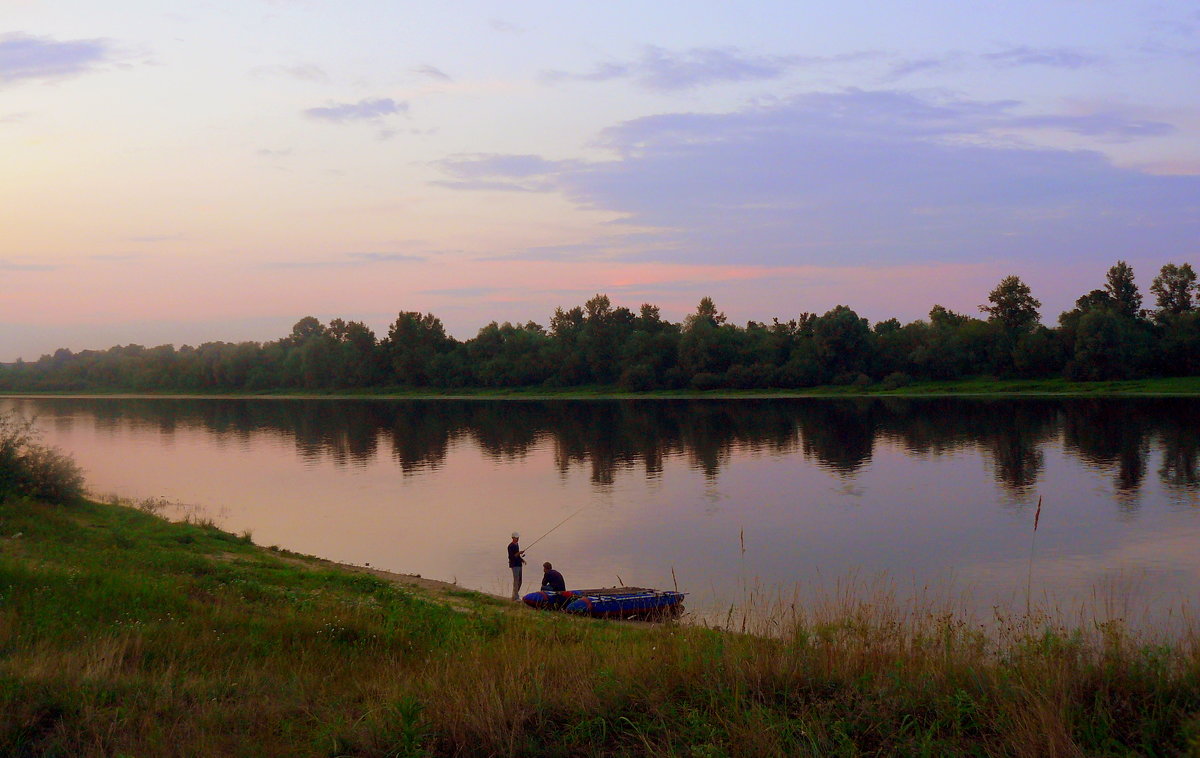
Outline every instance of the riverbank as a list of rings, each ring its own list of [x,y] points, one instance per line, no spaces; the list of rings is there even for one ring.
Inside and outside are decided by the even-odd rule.
[[[545,387],[446,389],[385,387],[350,390],[279,390],[223,393],[201,392],[131,392],[120,390],[54,391],[38,392],[0,392],[0,398],[45,397],[102,397],[122,399],[151,398],[174,399],[407,399],[483,400],[502,399],[528,400],[681,399],[735,399],[831,397],[868,397],[1083,396],[1200,396],[1200,377],[1178,377],[1113,381],[1075,382],[1062,379],[1000,379],[983,377],[966,380],[915,383],[900,387],[892,387],[879,383],[864,385],[830,385],[803,389],[687,390],[663,390],[635,392],[608,385],[562,388]]]
[[[65,507],[12,499],[0,506],[0,752],[12,755],[644,755],[784,755],[937,754],[1039,755],[1126,754],[1184,755],[1200,749],[1200,640],[1194,632],[1156,640],[1135,637],[1117,623],[1068,629],[1043,618],[1007,619],[995,637],[936,609],[900,609],[878,597],[847,597],[823,609],[781,608],[756,634],[728,633],[690,624],[631,625],[536,613],[499,598],[420,578],[342,566],[254,543],[205,523],[171,523],[135,507],[87,502]]]

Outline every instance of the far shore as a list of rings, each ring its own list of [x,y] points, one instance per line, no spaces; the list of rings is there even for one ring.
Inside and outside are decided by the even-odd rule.
[[[1164,397],[1200,395],[1200,377],[1185,377],[1087,382],[1072,382],[1062,379],[998,379],[985,377],[970,380],[939,382],[921,382],[897,388],[886,388],[880,384],[861,386],[823,386],[801,389],[743,389],[626,391],[614,386],[601,385],[563,388],[528,387],[524,388],[480,388],[445,390],[391,387],[350,390],[274,390],[258,392],[140,392],[95,390],[79,391],[42,391],[0,392],[0,398],[161,399],[339,400],[724,400],[887,397],[922,398],[953,397]]]

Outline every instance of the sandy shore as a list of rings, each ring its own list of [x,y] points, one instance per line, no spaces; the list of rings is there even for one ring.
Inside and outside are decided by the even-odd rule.
[[[410,574],[388,571],[367,566],[342,563],[313,556],[294,556],[294,559],[309,565],[371,575],[397,585],[416,588],[455,608],[464,609],[470,608],[471,604],[469,598],[463,593],[474,593],[499,601],[509,602],[510,598],[464,587],[455,583],[426,578],[418,574]]]

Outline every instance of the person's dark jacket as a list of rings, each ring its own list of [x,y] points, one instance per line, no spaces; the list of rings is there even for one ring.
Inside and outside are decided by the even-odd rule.
[[[553,569],[545,571],[542,581],[541,586],[543,590],[548,591],[562,592],[566,591],[565,581],[561,573]]]

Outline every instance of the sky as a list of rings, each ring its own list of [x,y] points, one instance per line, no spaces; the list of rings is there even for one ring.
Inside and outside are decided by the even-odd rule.
[[[303,316],[364,321],[382,337],[400,311],[433,312],[456,338],[467,339],[492,320],[547,324],[555,308],[578,306],[598,292],[635,311],[648,301],[679,322],[707,295],[736,323],[789,319],[846,304],[870,320],[925,318],[934,303],[972,315],[1001,278],[1015,273],[1031,286],[1049,326],[1120,259],[1132,264],[1143,294],[1165,262],[1200,264],[1200,9],[1194,1],[1087,0],[762,2],[411,2],[366,0],[4,1],[0,16],[0,361],[31,360],[56,349],[277,339]]]

